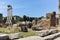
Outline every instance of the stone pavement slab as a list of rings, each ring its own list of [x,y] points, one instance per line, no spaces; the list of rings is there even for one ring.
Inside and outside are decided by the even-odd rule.
[[[15,40],[43,40],[43,38],[39,36],[32,36],[30,37],[18,39]]]

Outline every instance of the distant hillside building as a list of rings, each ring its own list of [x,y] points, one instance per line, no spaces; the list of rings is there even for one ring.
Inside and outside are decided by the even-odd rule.
[[[20,18],[20,17],[15,15],[14,17],[13,15],[13,19],[16,20]]]

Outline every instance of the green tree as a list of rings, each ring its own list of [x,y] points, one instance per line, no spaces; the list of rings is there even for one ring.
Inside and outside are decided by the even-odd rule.
[[[3,22],[6,23],[7,19],[7,17],[4,17],[4,18]]]
[[[27,20],[27,16],[25,14],[23,17],[23,21],[26,21]]]
[[[41,19],[45,17],[43,16],[42,16],[37,19]]]

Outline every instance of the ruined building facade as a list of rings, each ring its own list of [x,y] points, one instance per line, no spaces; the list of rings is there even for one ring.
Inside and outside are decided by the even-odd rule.
[[[50,26],[56,26],[56,20],[57,22],[56,17],[56,12],[51,12],[53,13],[47,13],[46,16],[47,19],[50,19]]]
[[[58,25],[59,20],[58,22],[59,18],[56,17],[56,12],[54,11],[50,13],[48,13],[45,15],[47,16],[41,19],[42,20],[37,20],[37,23],[36,20],[34,23],[33,21],[33,26],[34,24],[38,26],[35,27],[39,26],[42,26],[43,29],[50,29],[52,27],[56,27],[56,25]],[[38,24],[35,24],[36,23]]]

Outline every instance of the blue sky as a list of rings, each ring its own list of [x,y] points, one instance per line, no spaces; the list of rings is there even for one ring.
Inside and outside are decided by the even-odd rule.
[[[8,4],[12,5],[13,9],[12,8],[13,13],[12,11],[13,15],[16,15],[21,16],[25,15],[33,17],[36,17],[45,16],[46,14],[47,13],[55,11],[58,13],[58,0],[0,0],[0,13],[4,14],[3,15],[3,16],[7,16],[7,5],[10,5]]]

